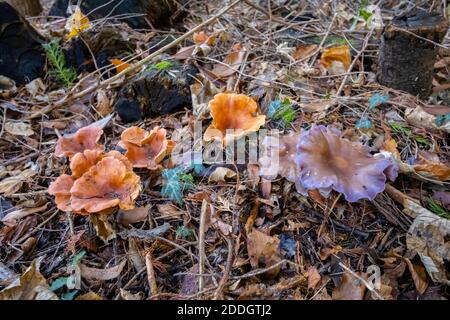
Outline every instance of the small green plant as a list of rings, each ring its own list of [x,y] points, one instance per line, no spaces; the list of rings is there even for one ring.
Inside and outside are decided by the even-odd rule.
[[[393,122],[394,123],[390,123],[391,128],[396,132],[399,133],[404,134],[410,136],[412,132],[411,129],[410,129],[399,123]]]
[[[161,192],[161,195],[170,199],[178,203],[182,203],[183,191],[188,190],[194,189],[193,176],[190,174],[185,173],[186,170],[190,170],[191,168],[187,169],[182,167],[177,167],[172,169],[164,169],[162,173],[163,181]]]
[[[176,236],[179,238],[187,239],[191,237],[193,234],[193,230],[184,226],[181,226],[177,228],[176,232]]]
[[[444,208],[439,205],[436,201],[429,196],[426,200],[427,205],[430,210],[437,215],[443,218],[450,219],[450,212],[449,212]]]
[[[64,54],[60,45],[59,44],[59,39],[54,39],[46,44],[42,44],[45,50],[48,58],[53,68],[49,73],[49,74],[57,79],[64,87],[68,87],[72,86],[77,77],[76,71],[72,68],[67,67]]]
[[[163,60],[165,61],[162,61],[153,65],[153,67],[160,71],[166,70],[172,68],[173,66],[173,62],[167,60]]]
[[[295,117],[296,111],[293,107],[291,101],[287,98],[283,100],[276,100],[271,102],[269,106],[267,114],[271,119],[276,120],[281,120],[281,122],[285,125],[287,125],[294,121]]]

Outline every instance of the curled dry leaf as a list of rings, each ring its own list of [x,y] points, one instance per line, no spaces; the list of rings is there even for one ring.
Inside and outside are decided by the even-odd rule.
[[[85,174],[75,181],[70,191],[71,197],[71,206],[73,210],[78,212],[84,210],[90,213],[99,212],[103,210],[117,206],[125,210],[129,210],[134,208],[134,203],[141,189],[140,178],[122,161],[112,156],[107,156],[89,169]]]
[[[314,289],[318,284],[321,281],[321,277],[316,267],[312,266],[310,267],[309,267],[307,272],[308,282],[308,290]]]
[[[58,300],[58,298],[50,289],[48,285],[46,280],[39,271],[39,262],[33,261],[26,271],[15,280],[7,287],[0,291],[0,301],[3,300]]]
[[[97,143],[103,133],[102,127],[98,126],[91,125],[81,128],[73,134],[62,137],[58,139],[55,149],[55,155],[59,157],[67,156],[70,160],[76,153],[83,152],[86,150],[97,150],[102,151],[104,150],[104,146]]]
[[[321,57],[320,62],[323,66],[327,68],[330,74],[341,74],[347,72],[351,64],[351,59],[350,48],[346,44],[341,46],[333,47],[325,49],[324,50]]]
[[[218,78],[226,78],[232,75],[238,71],[246,56],[248,51],[244,48],[238,43],[233,46],[230,52],[221,64],[216,64],[211,72]]]
[[[247,249],[250,261],[253,268],[258,268],[261,262],[266,268],[271,266],[281,261],[281,257],[279,248],[280,240],[276,237],[269,236],[262,232],[258,230],[253,228],[251,232],[247,234]],[[266,273],[267,276],[276,276],[279,272],[281,267],[279,266]]]
[[[25,182],[36,175],[37,171],[33,168],[29,168],[21,171],[17,174],[6,178],[0,181],[0,194],[4,194],[5,196],[9,196],[19,191],[23,184]]]
[[[426,210],[422,210],[424,211],[416,217],[407,233],[406,242],[408,250],[415,252],[419,255],[429,275],[434,282],[450,285],[450,281],[447,275],[446,265],[450,260],[450,220],[438,216]]]
[[[106,210],[103,212],[92,214],[90,215],[90,219],[93,225],[97,235],[103,242],[107,244],[109,240],[115,239],[116,235],[116,234],[108,220],[108,217],[110,213],[110,212]]]
[[[99,295],[98,294],[91,291],[87,293],[79,296],[74,300],[104,300],[104,298]]]
[[[332,295],[332,300],[363,300],[366,288],[363,282],[348,272],[345,272],[342,277],[340,284],[333,290]],[[363,279],[367,280],[367,276],[359,272],[357,274]]]
[[[158,170],[161,166],[159,165],[165,157],[171,153],[175,145],[174,142],[166,138],[166,130],[158,127],[156,127],[149,132],[139,127],[130,127],[122,132],[121,139],[118,145],[127,150],[126,157],[128,158],[135,168],[146,168],[150,170]]]
[[[209,103],[210,112],[213,119],[212,123],[207,129],[204,134],[204,140],[206,141],[219,140],[226,146],[232,139],[238,139],[244,136],[257,131],[265,124],[265,115],[254,115],[258,112],[258,107],[255,101],[249,97],[241,94],[227,93],[221,93],[216,95]]]
[[[145,220],[149,214],[150,213],[151,205],[148,205],[144,207],[137,207],[133,209],[129,210],[119,210],[117,217],[117,221],[122,224],[126,226],[127,226],[134,223],[140,222]]]
[[[228,168],[224,167],[217,167],[210,175],[208,179],[208,182],[225,182],[226,179],[232,178],[236,176],[236,172]]]
[[[38,207],[30,208],[21,208],[8,213],[8,214],[0,220],[6,225],[10,227],[17,225],[18,220],[22,218],[26,217],[32,214],[44,211],[47,207],[49,203],[47,203],[43,205]]]
[[[89,281],[105,281],[117,278],[119,276],[126,264],[126,260],[125,260],[115,266],[110,268],[101,269],[97,268],[92,268],[87,266],[82,263],[79,264],[82,278],[83,278]]]

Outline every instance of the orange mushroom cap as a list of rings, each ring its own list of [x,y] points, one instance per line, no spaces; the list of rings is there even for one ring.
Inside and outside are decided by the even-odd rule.
[[[232,139],[238,139],[250,133],[258,131],[261,126],[265,124],[265,115],[255,115],[258,110],[257,102],[245,95],[232,93],[218,93],[209,103],[210,112],[213,119],[212,123],[207,129],[204,134],[204,140],[209,141],[216,140],[221,141],[225,146]]]
[[[86,150],[97,150],[104,151],[104,146],[97,143],[103,133],[102,127],[96,126],[87,126],[82,128],[81,128],[73,134],[59,138],[56,145],[55,149],[55,153],[57,157],[67,156],[70,160],[76,153],[83,152]]]
[[[122,209],[129,210],[134,208],[134,202],[141,190],[140,177],[133,172],[124,162],[112,156],[107,156],[92,167],[85,174],[75,181],[70,191],[72,196],[71,201],[71,206],[74,211],[80,211],[85,210],[90,213],[98,212],[118,205]]]
[[[136,127],[131,127],[122,132],[121,139],[118,145],[127,150],[126,156],[135,168],[147,168],[150,170],[156,170],[160,168],[159,163],[171,152],[174,147],[174,142],[166,138],[166,130],[162,128],[156,127],[149,132],[143,129]]]
[[[63,211],[72,211],[71,205],[71,195],[70,190],[73,186],[75,179],[71,176],[66,174],[62,174],[64,175],[59,176],[55,181],[51,183],[48,190],[49,194],[50,194],[55,196],[55,201],[57,208]]]
[[[321,57],[320,62],[321,64],[327,68],[331,67],[333,63],[333,61],[338,61],[342,63],[346,71],[350,67],[351,61],[351,55],[349,47],[346,45],[340,45],[342,46],[338,46],[325,49],[324,50]]]

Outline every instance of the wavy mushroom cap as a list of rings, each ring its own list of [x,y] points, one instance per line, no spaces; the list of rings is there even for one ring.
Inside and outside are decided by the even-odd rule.
[[[237,139],[250,133],[258,131],[261,126],[265,124],[265,115],[257,115],[258,107],[255,101],[249,97],[241,94],[227,93],[221,93],[216,95],[209,103],[210,112],[213,119],[212,123],[207,129],[204,134],[204,140],[207,141],[218,140],[225,144],[227,144],[228,139]]]
[[[59,176],[55,181],[51,183],[48,190],[49,194],[55,196],[55,202],[58,209],[67,212],[72,211],[71,204],[71,195],[70,191],[73,185],[75,180],[72,176],[66,174],[62,174],[64,175]]]
[[[156,127],[149,132],[137,127],[132,127],[122,132],[121,140],[118,145],[127,150],[125,155],[135,168],[146,168],[150,170],[156,170],[160,168],[159,164],[166,156],[170,154],[174,146],[174,142],[166,138],[166,130],[162,128]]]
[[[389,159],[374,157],[369,154],[368,148],[359,143],[352,142],[340,137],[338,132],[329,128],[322,126],[313,126],[310,130],[304,133],[301,138],[298,145],[298,153],[295,158],[297,165],[300,170],[299,181],[306,189],[318,189],[326,194],[332,189],[342,193],[347,201],[354,202],[363,199],[373,200],[377,194],[384,190],[386,181],[386,170],[393,172],[391,167],[393,164]]]
[[[131,163],[124,155],[119,152],[114,150],[107,153],[106,154],[101,151],[97,150],[86,150],[82,153],[78,153],[73,156],[70,162],[70,166],[72,173],[72,177],[79,178],[93,166],[95,165],[102,159],[109,156],[117,159],[121,161],[126,165],[127,169],[132,170],[133,167]]]
[[[104,146],[97,143],[103,133],[102,128],[97,126],[86,126],[78,130],[73,134],[59,138],[56,145],[55,150],[55,155],[59,157],[66,156],[70,159],[77,153],[83,152],[86,150],[97,150],[104,151]]]
[[[298,172],[297,165],[295,161],[295,157],[297,153],[297,145],[301,134],[293,132],[287,135],[279,136],[266,136],[263,142],[263,156],[259,159],[260,165],[260,173],[267,179],[273,179],[278,175],[283,177],[292,182],[297,182]]]
[[[141,188],[140,183],[140,177],[130,170],[124,162],[112,156],[106,156],[81,177],[75,181],[70,191],[72,197],[71,202],[71,206],[74,211],[80,211],[85,210],[90,213],[98,212],[118,205],[121,209],[128,210],[133,209],[135,200],[139,194]]]
[[[343,65],[346,71],[350,66],[352,61],[349,47],[346,45],[340,45],[342,46],[338,46],[324,49],[324,50],[321,56],[320,63],[327,68],[330,68],[333,64],[333,62],[337,61],[343,64]]]

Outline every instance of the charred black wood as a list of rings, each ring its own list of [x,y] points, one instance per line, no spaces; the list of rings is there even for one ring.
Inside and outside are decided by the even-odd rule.
[[[428,13],[423,11],[415,10],[400,16],[396,17],[386,26],[381,40],[381,44],[379,56],[379,68],[377,73],[379,82],[385,86],[400,90],[425,98],[431,93],[434,70],[434,65],[437,54],[437,47],[434,43],[440,43],[447,31],[448,25],[447,21],[441,16],[435,13]]]
[[[107,18],[113,20],[125,22],[133,28],[142,29],[153,27],[159,27],[171,25],[171,18],[178,8],[177,2],[173,0],[90,0],[88,1],[81,1],[81,11],[86,14],[91,21]],[[56,0],[49,12],[49,16],[68,16],[67,9],[69,4],[75,5],[80,1],[76,0]]]
[[[191,65],[183,65],[176,62],[170,62],[163,69],[161,64],[154,65],[150,66],[138,75],[124,88],[120,91],[118,102],[115,107],[116,111],[124,122],[129,122],[136,121],[138,112],[136,106],[138,105],[140,118],[144,118],[166,114],[173,112],[183,107],[190,105],[191,100],[190,85],[193,84],[197,69]]]
[[[12,6],[5,2],[0,2],[0,74],[12,79],[18,84],[24,84],[34,79],[44,75],[44,68],[46,59],[44,50],[41,44],[45,42],[43,38]]]

